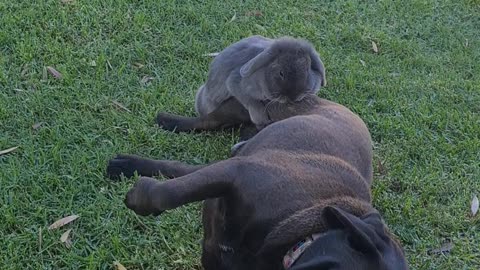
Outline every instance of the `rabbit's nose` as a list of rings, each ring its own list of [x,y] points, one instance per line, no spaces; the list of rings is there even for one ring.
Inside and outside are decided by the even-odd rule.
[[[286,93],[286,97],[287,97],[289,101],[297,101],[300,97],[301,99],[301,92],[297,91],[289,91]]]

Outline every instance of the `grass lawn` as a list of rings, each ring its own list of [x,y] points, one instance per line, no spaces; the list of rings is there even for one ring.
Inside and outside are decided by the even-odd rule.
[[[412,269],[480,269],[480,214],[471,218],[470,205],[473,196],[480,192],[480,2],[475,0],[427,1],[308,1],[272,1],[72,0],[14,1],[0,0],[0,150],[18,146],[16,150],[0,157],[0,269],[111,269],[113,261],[119,261],[129,269],[199,269],[201,230],[199,204],[192,204],[154,218],[138,217],[123,205],[124,195],[135,179],[113,184],[103,177],[107,161],[117,153],[133,153],[153,157],[199,163],[226,158],[230,148],[238,139],[237,131],[196,134],[174,134],[160,130],[152,121],[158,110],[193,115],[194,94],[205,78],[211,58],[202,55],[218,51],[235,41],[253,34],[275,37],[286,35],[305,38],[312,41],[321,55],[327,69],[328,85],[318,95],[345,105],[361,116],[370,128],[374,142],[375,159],[374,202],[393,231],[403,243]],[[79,219],[60,229],[48,231],[48,226],[60,217],[78,214]],[[429,250],[441,247],[446,240],[454,243],[449,254],[429,254]],[[60,235],[71,228],[72,247],[68,248],[60,242]],[[62,73],[62,79],[55,79],[47,70],[48,65]],[[378,54],[372,51],[372,40],[378,46]]]

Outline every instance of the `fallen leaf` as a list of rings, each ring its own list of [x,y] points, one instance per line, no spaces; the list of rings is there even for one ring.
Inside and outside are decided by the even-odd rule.
[[[93,61],[89,62],[89,66],[96,67],[97,65],[95,60],[91,60]]]
[[[213,53],[209,53],[203,54],[203,56],[214,57],[215,57],[220,54],[217,52]]]
[[[116,261],[114,261],[113,264],[116,268],[118,270],[127,270],[127,268],[123,266],[120,262]]]
[[[386,172],[386,170],[384,165],[379,159],[377,162],[377,170],[380,175],[384,175]]]
[[[47,81],[48,79],[48,72],[46,67],[44,67],[42,73],[42,81]]]
[[[359,60],[362,65],[362,66],[366,67],[366,64],[364,60],[361,59]]]
[[[68,240],[69,236],[70,233],[72,229],[69,229],[61,235],[60,241],[63,243],[64,243]]]
[[[62,74],[52,67],[50,66],[46,66],[47,70],[53,77],[57,79],[61,79],[62,78]]]
[[[43,250],[42,249],[43,238],[42,235],[42,227],[40,227],[39,230],[39,243],[38,248],[39,246],[39,251]]]
[[[143,68],[144,66],[144,64],[138,62],[134,62],[136,63],[133,63],[133,66],[139,69]]]
[[[262,12],[258,10],[253,10],[255,11],[249,11],[244,15],[248,16],[252,16],[259,17],[263,16],[263,13]]]
[[[479,200],[477,196],[475,194],[474,196],[471,203],[471,210],[472,216],[475,216],[477,213],[479,209]]]
[[[236,15],[236,11],[230,20],[229,23],[234,22],[232,21],[236,20],[237,15],[236,17]]]
[[[107,66],[110,70],[113,70],[113,68],[111,64],[107,58],[106,62]]]
[[[70,248],[72,243],[70,238],[69,237],[70,233],[72,230],[73,229],[69,229],[61,235],[60,241],[65,244],[66,247],[69,248]]]
[[[36,130],[40,128],[44,123],[45,122],[40,122],[36,123],[32,125],[32,129]]]
[[[66,217],[65,217],[56,221],[47,228],[50,229],[56,229],[62,227],[67,224],[70,223],[80,217],[77,215],[71,215]]]
[[[119,108],[123,110],[131,113],[131,111],[126,107],[122,104],[116,101],[112,101],[113,104]]]
[[[3,155],[7,154],[14,151],[19,147],[17,146],[18,147],[13,147],[0,151],[0,156]]]
[[[372,46],[372,49],[374,53],[378,53],[379,51],[377,45],[374,41],[371,42]]]
[[[454,246],[453,242],[449,241],[447,241],[439,248],[433,249],[428,251],[428,254],[432,255],[436,255],[448,253],[452,250]]]
[[[140,83],[141,81],[141,84],[146,85],[151,81],[155,79],[154,78],[149,76],[145,76],[141,79]]]
[[[27,74],[29,70],[28,69],[28,64],[24,64],[22,68],[21,75],[21,77],[25,77]]]
[[[258,24],[255,24],[255,27],[260,30],[264,32],[268,31],[266,29],[266,28]]]

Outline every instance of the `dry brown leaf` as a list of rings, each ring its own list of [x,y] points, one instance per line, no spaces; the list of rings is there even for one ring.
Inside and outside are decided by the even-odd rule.
[[[21,77],[25,77],[27,74],[29,70],[28,64],[24,64],[22,68],[21,75]]]
[[[40,227],[39,230],[39,243],[38,248],[39,246],[39,251],[43,250],[42,249],[43,238],[42,235],[42,227]]]
[[[439,248],[433,249],[428,251],[428,254],[432,255],[436,255],[448,253],[452,250],[454,246],[453,242],[449,241],[447,241]]]
[[[46,66],[47,70],[53,77],[57,79],[61,79],[62,78],[62,74],[59,72],[54,68],[50,66]]]
[[[472,216],[475,216],[477,213],[479,209],[479,200],[477,196],[475,194],[474,196],[471,203],[471,210]]]
[[[48,72],[46,67],[44,67],[42,73],[42,81],[47,81],[48,79]]]
[[[136,63],[133,63],[133,66],[139,69],[143,68],[144,66],[144,64],[138,62],[134,62]]]
[[[246,14],[244,15],[249,16],[259,17],[263,16],[263,13],[262,12],[258,10],[253,10],[255,11],[250,11],[246,12]]]
[[[37,122],[39,123],[35,123],[32,125],[32,129],[36,130],[40,128],[44,123],[45,122]]]
[[[378,53],[379,51],[377,45],[374,41],[371,42],[372,46],[372,49],[374,53]]]
[[[154,78],[150,76],[145,76],[140,80],[142,81],[140,81],[142,85],[147,85],[150,81],[154,80]]]
[[[60,241],[65,244],[66,247],[69,248],[70,248],[72,243],[70,238],[69,237],[70,233],[72,230],[73,229],[69,229],[61,235]]]
[[[261,31],[264,32],[268,31],[266,29],[266,28],[261,25],[257,24],[255,24],[255,27]]]
[[[126,107],[122,104],[116,101],[112,101],[113,104],[119,108],[123,110],[131,113],[131,111]]]
[[[203,54],[203,56],[214,57],[218,56],[220,54],[217,52],[213,53],[209,53]]]
[[[119,262],[118,261],[114,261],[113,264],[116,268],[118,270],[126,270],[128,269]]]
[[[60,241],[63,243],[64,243],[68,240],[69,236],[70,233],[72,229],[69,229],[61,235]]]
[[[113,68],[111,64],[107,58],[106,62],[107,66],[110,70],[113,70]]]
[[[377,162],[377,170],[380,175],[384,175],[386,172],[386,170],[384,165],[379,159]]]
[[[50,229],[56,229],[61,227],[69,223],[70,223],[80,217],[77,215],[71,215],[66,217],[65,217],[56,221],[47,228]]]
[[[232,21],[236,20],[236,11],[230,20],[229,23],[234,22]]]
[[[0,151],[0,156],[3,155],[7,154],[14,151],[19,147],[17,146],[18,147],[13,147],[3,150]]]

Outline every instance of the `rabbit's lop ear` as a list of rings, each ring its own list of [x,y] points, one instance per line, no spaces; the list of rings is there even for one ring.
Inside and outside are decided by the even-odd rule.
[[[268,63],[269,62],[274,58],[276,54],[273,48],[269,47],[249,61],[242,66],[240,70],[240,75],[243,77],[247,77],[249,76],[261,67]]]
[[[326,79],[325,69],[323,63],[320,58],[318,54],[312,49],[310,53],[311,63],[311,65],[312,69],[319,72],[321,76],[321,81],[320,86],[325,87],[327,82]]]

